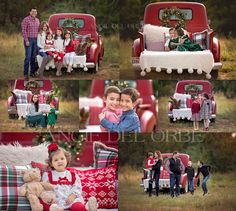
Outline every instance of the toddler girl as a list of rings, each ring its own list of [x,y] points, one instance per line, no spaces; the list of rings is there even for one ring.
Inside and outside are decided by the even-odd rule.
[[[53,100],[50,104],[50,109],[48,115],[48,126],[52,129],[54,129],[56,122],[57,119],[55,105],[56,107],[56,102],[54,101]]]
[[[54,191],[56,196],[57,204],[48,205],[43,203],[44,210],[54,209],[55,210],[62,210],[66,209],[74,211],[85,211],[87,210],[92,211],[97,210],[97,203],[95,198],[93,197],[90,198],[86,207],[84,204],[84,200],[82,196],[82,188],[80,179],[77,174],[76,174],[65,169],[71,160],[71,154],[63,149],[59,148],[57,144],[50,144],[48,147],[48,152],[49,156],[48,163],[52,170],[43,174],[42,181],[49,182],[54,185]]]

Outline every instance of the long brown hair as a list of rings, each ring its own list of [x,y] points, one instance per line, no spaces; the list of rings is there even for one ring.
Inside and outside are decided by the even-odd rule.
[[[34,102],[33,100],[34,96],[38,96],[37,97],[39,96],[37,94],[33,94],[31,99],[31,103],[33,103],[35,107],[35,111],[38,112],[39,108],[39,97],[37,101],[38,102]]]

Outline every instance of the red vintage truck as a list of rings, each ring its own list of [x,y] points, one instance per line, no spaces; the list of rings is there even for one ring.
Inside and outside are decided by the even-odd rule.
[[[151,3],[146,6],[144,14],[143,24],[143,28],[139,30],[139,38],[133,41],[132,52],[132,62],[133,66],[136,69],[140,70],[140,56],[147,48],[147,37],[144,33],[144,29],[146,25],[159,26],[163,26],[163,14],[166,9],[172,9],[176,11],[169,17],[169,25],[173,27],[177,24],[180,19],[176,14],[182,12],[185,16],[186,21],[185,26],[185,30],[191,34],[197,33],[198,32],[207,31],[206,41],[207,43],[207,49],[211,52],[213,56],[213,60],[212,69],[219,70],[222,66],[220,59],[220,44],[218,39],[214,35],[214,31],[210,27],[208,23],[208,19],[207,15],[206,8],[203,4],[194,2],[158,2],[154,3]],[[146,75],[142,70],[141,75]],[[167,73],[171,73],[171,70],[167,70]],[[178,69],[178,73],[182,73],[182,71]],[[190,70],[188,72],[192,74],[193,70]],[[201,72],[201,70],[198,70],[199,75]],[[160,72],[160,70],[158,69],[155,71]],[[173,69],[177,69],[177,67],[173,67]],[[151,70],[149,69],[146,71],[148,72]],[[211,77],[207,74],[208,78]],[[195,66],[196,70],[198,68]]]
[[[158,129],[158,117],[157,102],[154,95],[153,84],[152,80],[137,80],[135,81],[124,81],[129,85],[127,86],[135,88],[139,91],[140,95],[140,98],[142,102],[137,106],[136,111],[140,119],[141,127],[141,131],[144,132],[150,132],[154,131]],[[90,99],[93,101],[92,106],[89,106],[89,110],[90,116],[89,114],[88,124],[91,125],[100,125],[100,122],[98,116],[102,111],[103,107],[105,106],[103,102],[104,92],[105,88],[109,85],[109,81],[107,80],[93,80],[90,89],[90,94],[88,98],[84,99],[80,98],[80,105],[82,104],[81,100],[85,100]],[[96,101],[99,103],[94,103]]]
[[[171,157],[172,157],[172,153],[162,153],[163,160],[163,164],[161,167],[161,171],[159,183],[160,189],[161,190],[169,189],[170,187],[170,175],[168,171],[166,170],[165,165],[167,160]],[[182,193],[184,193],[188,192],[188,188],[187,175],[186,173],[182,174],[181,173],[180,185],[180,189]],[[147,191],[149,184],[150,177],[148,175],[148,170],[146,169],[144,169],[144,175],[142,179],[141,180],[140,186],[144,188],[144,191]],[[188,163],[189,160],[190,162],[190,157],[188,154],[180,153],[179,156],[184,166],[186,167]],[[199,183],[199,178],[195,178],[194,181],[194,187],[196,188]],[[155,182],[153,182],[153,190],[155,187]]]
[[[53,101],[56,103],[56,107],[55,107],[58,111],[59,107],[59,100],[57,97],[53,96],[53,89],[52,82],[49,80],[37,80],[33,81],[15,80],[13,87],[11,91],[12,95],[8,97],[7,103],[7,107],[9,119],[15,119],[21,117],[20,111],[17,109],[23,109],[24,111],[31,102],[32,94],[37,94],[39,97],[39,103],[43,105],[47,105],[51,102],[49,101]],[[22,114],[24,113],[22,110]],[[23,117],[25,117],[24,114]]]
[[[185,104],[181,103],[182,107],[178,108],[179,112],[181,112],[181,108],[183,110],[190,109],[190,115],[191,113],[191,108],[192,98],[195,96],[202,95],[200,94],[207,93],[211,102],[212,106],[211,117],[210,122],[215,122],[217,110],[216,102],[214,97],[212,85],[209,81],[203,80],[181,80],[183,81],[179,81],[176,85],[175,92],[173,96],[175,98],[180,99],[181,97],[182,102],[184,99]],[[170,122],[174,122],[174,116],[173,111],[174,107],[172,102],[168,102],[168,115]]]
[[[78,28],[78,32],[77,32],[79,36],[75,37],[74,41],[83,39],[83,37],[89,36],[92,42],[91,46],[87,48],[86,57],[86,66],[92,74],[97,72],[99,67],[102,62],[104,53],[104,48],[102,40],[101,35],[98,34],[96,24],[96,19],[93,15],[80,13],[57,13],[59,14],[54,14],[50,16],[48,21],[50,29],[51,29],[54,34],[55,32],[57,27],[61,27],[65,30],[73,30],[73,26]]]

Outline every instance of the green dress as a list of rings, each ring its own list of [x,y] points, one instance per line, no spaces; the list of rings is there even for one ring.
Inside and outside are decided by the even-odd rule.
[[[203,50],[199,44],[196,44],[191,41],[187,35],[184,35],[181,37],[174,38],[170,40],[170,47],[169,45],[170,50],[174,50],[176,49],[178,51],[203,51]],[[183,44],[177,45],[179,46],[172,45],[172,43],[179,43],[179,39],[181,38],[183,39],[187,38],[186,39]]]
[[[56,124],[57,115],[56,114],[56,109],[55,108],[51,108],[48,114],[48,125],[51,125],[49,126],[54,125]]]

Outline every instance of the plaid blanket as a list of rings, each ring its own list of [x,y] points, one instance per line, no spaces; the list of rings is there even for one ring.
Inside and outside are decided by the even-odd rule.
[[[16,103],[19,104],[27,104],[28,103],[28,99],[27,96],[28,98],[27,94],[16,94],[16,99],[17,97]]]
[[[28,201],[25,197],[19,197],[18,194],[18,188],[24,184],[22,178],[20,174],[21,170],[23,170],[31,168],[30,165],[26,166],[0,165],[0,209],[1,211],[8,210],[6,211],[25,210],[31,210],[30,205]]]

